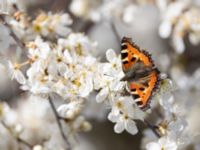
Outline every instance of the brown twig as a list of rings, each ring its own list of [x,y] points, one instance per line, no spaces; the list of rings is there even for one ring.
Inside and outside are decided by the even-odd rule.
[[[80,32],[88,33],[92,27],[93,27],[95,23],[91,21],[87,20],[89,21],[83,21],[83,25],[77,30]]]
[[[157,130],[156,131],[157,127],[158,126],[153,125],[146,120],[144,120],[144,123],[152,130],[155,135],[159,138],[161,137]]]
[[[115,35],[117,42],[120,43],[121,42],[121,38],[114,23],[112,20],[110,23],[112,30]]]
[[[18,136],[13,136],[17,141],[18,142],[26,146],[31,149],[33,148],[33,145],[32,145],[23,139]],[[8,132],[12,135],[13,135],[11,128],[3,121],[1,121],[1,123],[5,129],[7,129]]]
[[[31,144],[19,137],[17,137],[16,140],[20,143],[24,144],[25,145],[31,149],[35,146],[32,146]]]
[[[61,122],[62,119],[61,118],[57,112],[55,107],[51,96],[49,96],[49,100],[48,98],[51,107],[56,119],[57,124],[59,128],[60,133],[66,144],[68,146],[66,150],[71,150],[71,146],[65,134],[64,133],[64,132]]]

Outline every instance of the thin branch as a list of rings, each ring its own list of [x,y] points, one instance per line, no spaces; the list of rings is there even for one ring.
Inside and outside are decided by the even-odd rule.
[[[153,125],[146,120],[144,120],[144,123],[152,130],[155,135],[159,138],[161,137],[157,130],[156,131],[157,127],[158,126]]]
[[[17,137],[16,140],[20,143],[21,143],[25,145],[31,149],[34,147],[26,141],[22,139],[19,137]]]
[[[115,35],[117,42],[120,43],[121,39],[121,38],[114,23],[112,20],[110,23],[112,30]]]
[[[14,32],[11,26],[7,23],[4,15],[2,14],[0,14],[0,19],[2,22],[4,26],[8,28],[10,32],[10,37],[11,35],[19,47],[23,50],[27,49],[26,48],[25,45],[18,37]]]
[[[23,139],[18,136],[16,137],[14,136],[12,137],[16,138],[17,141],[22,144],[26,146],[31,149],[34,147],[29,143]],[[11,128],[3,121],[1,121],[1,124],[5,127],[3,128],[7,129],[8,132],[12,135],[13,135]]]
[[[91,21],[83,21],[83,25],[80,27],[81,28],[77,30],[80,32],[88,33],[92,27],[93,27],[95,23]]]
[[[68,119],[61,116],[58,116],[60,120],[62,120],[66,122],[72,121],[70,120],[72,119]]]
[[[49,100],[48,98],[51,107],[55,116],[57,124],[59,128],[60,133],[66,144],[68,146],[66,150],[71,150],[71,146],[65,134],[64,135],[64,131],[61,123],[61,119],[58,113],[57,112],[52,99],[51,96],[49,96]]]

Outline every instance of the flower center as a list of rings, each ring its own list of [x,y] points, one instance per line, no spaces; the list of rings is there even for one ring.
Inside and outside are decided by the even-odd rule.
[[[116,105],[118,109],[122,109],[123,107],[123,103],[119,101],[119,102],[116,103]]]
[[[80,81],[78,80],[80,79],[76,79],[71,82],[76,85],[78,87],[82,86],[81,85]]]
[[[57,60],[58,63],[62,62],[62,58],[60,57],[58,57]]]
[[[124,117],[125,120],[129,120],[127,119],[129,118],[127,114],[125,114]]]

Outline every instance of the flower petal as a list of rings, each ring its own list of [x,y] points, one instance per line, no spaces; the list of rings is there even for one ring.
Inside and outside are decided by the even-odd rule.
[[[116,54],[114,50],[112,49],[108,49],[106,52],[106,57],[109,62],[114,62],[116,58]]]
[[[146,147],[147,150],[161,150],[161,146],[157,143],[153,142],[151,142],[147,144]]]
[[[115,114],[112,110],[108,115],[108,119],[113,122],[117,122],[119,118],[119,115]]]
[[[67,67],[64,63],[60,63],[58,67],[59,67],[59,73],[64,76],[65,72],[67,71]]]
[[[118,122],[117,122],[114,127],[114,131],[117,133],[122,133],[123,132],[125,128],[124,127],[124,122],[120,122],[122,121]]]
[[[173,39],[173,44],[176,51],[176,52],[180,54],[184,52],[185,48],[184,42],[182,37],[176,36],[174,36]]]
[[[15,79],[21,84],[25,84],[26,82],[26,80],[22,72],[18,70],[17,70],[15,74]]]
[[[176,142],[171,139],[172,138],[167,137],[163,137],[161,138],[160,138],[158,142],[159,142],[160,146],[161,144],[163,148],[164,147],[165,150],[177,150],[177,146]]]
[[[172,27],[171,28],[171,23],[168,21],[166,21],[162,23],[159,28],[159,35],[163,38],[168,38],[170,35]]]
[[[131,134],[133,135],[137,134],[138,130],[136,126],[135,122],[129,119],[126,123],[125,126],[126,130]]]
[[[104,88],[102,89],[101,90],[96,97],[96,101],[99,103],[103,102],[106,98],[108,95],[108,91],[109,93],[108,88]]]

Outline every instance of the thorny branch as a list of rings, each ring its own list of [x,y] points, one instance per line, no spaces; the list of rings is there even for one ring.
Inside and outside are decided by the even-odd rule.
[[[55,116],[57,124],[59,128],[60,133],[66,144],[68,146],[66,150],[71,150],[71,146],[65,134],[64,135],[64,131],[61,123],[62,118],[60,118],[59,114],[57,112],[55,107],[51,96],[49,96],[49,100],[48,98],[51,107]]]
[[[18,136],[14,136],[12,136],[16,138],[14,139],[18,140],[16,141],[26,146],[31,149],[33,148],[33,145],[32,145],[23,139]],[[3,128],[7,129],[8,132],[12,135],[13,135],[13,133],[10,127],[3,121],[1,121],[1,124],[5,127]]]

